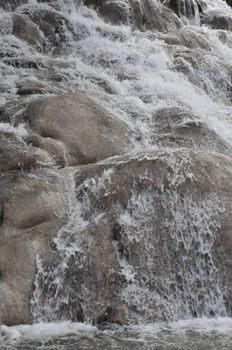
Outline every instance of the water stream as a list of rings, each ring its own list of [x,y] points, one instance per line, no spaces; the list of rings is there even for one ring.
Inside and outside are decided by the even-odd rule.
[[[220,228],[220,216],[224,209],[216,193],[205,194],[199,199],[189,194],[181,195],[175,189],[187,178],[191,179],[191,161],[187,152],[180,149],[178,167],[176,161],[176,155],[169,143],[159,149],[159,125],[153,121],[164,110],[178,111],[180,119],[178,126],[189,123],[193,118],[213,132],[223,144],[226,154],[230,154],[232,145],[232,35],[230,31],[214,30],[205,25],[200,25],[200,10],[194,1],[194,16],[187,18],[182,14],[182,29],[166,33],[139,31],[127,26],[110,25],[103,21],[94,10],[82,5],[82,1],[58,0],[54,8],[50,3],[31,0],[10,13],[0,9],[0,106],[13,106],[18,97],[19,88],[24,84],[42,83],[47,95],[68,91],[83,91],[127,124],[131,131],[127,157],[114,157],[102,163],[107,165],[107,171],[76,184],[76,174],[70,170],[67,180],[67,207],[68,223],[60,229],[54,241],[54,262],[44,262],[42,256],[37,258],[37,273],[31,307],[35,325],[11,327],[0,326],[0,349],[65,349],[86,349],[203,350],[231,350],[232,338],[231,334],[232,326],[224,301],[224,292],[220,286],[220,277],[213,255],[213,246]],[[132,188],[131,197],[126,208],[113,202],[110,213],[122,230],[120,241],[115,240],[113,247],[124,282],[119,294],[124,303],[132,303],[137,312],[129,311],[130,326],[125,327],[105,325],[97,328],[91,325],[88,283],[85,277],[89,272],[87,257],[93,243],[92,238],[86,239],[86,230],[105,219],[105,209],[99,209],[96,203],[106,196],[107,186],[114,182],[114,177],[123,162],[128,163],[136,159],[138,152],[151,162],[158,158],[167,163],[172,172],[169,191],[160,186],[155,192],[152,186],[152,175],[150,170],[143,175],[150,184],[145,191],[137,191],[136,185]],[[39,52],[12,33],[13,15],[28,15],[37,11],[50,10],[57,15],[62,15],[63,24],[62,35],[57,35],[57,44],[53,47],[50,39],[44,38],[44,48]],[[160,200],[167,215],[166,228],[171,244],[166,247],[166,279],[161,281],[161,277],[155,275],[153,258],[158,238],[153,235],[153,218],[158,215],[154,203],[158,206]],[[216,13],[232,18],[232,9],[222,0],[201,0],[204,11],[212,16]],[[129,262],[121,252],[121,246],[127,244],[128,254],[141,248],[145,253],[139,260],[139,266]],[[23,124],[16,126],[6,123],[0,123],[0,130],[13,132],[22,140],[26,132]],[[76,293],[82,302],[80,307],[84,324],[67,322],[76,318],[75,301]],[[23,110],[32,97],[22,93],[20,99],[22,107],[15,109],[15,116]],[[154,319],[154,312],[167,322],[148,323]],[[183,12],[187,16],[192,5],[187,0]],[[84,282],[80,287],[74,277],[80,275]],[[176,257],[174,266],[170,263],[169,258],[174,253]],[[66,284],[71,272],[74,276],[72,284]],[[208,143],[208,148],[215,152],[214,144]],[[154,292],[156,285],[165,287]]]

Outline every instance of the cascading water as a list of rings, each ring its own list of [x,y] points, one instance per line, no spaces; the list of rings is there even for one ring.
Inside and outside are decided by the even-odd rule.
[[[224,209],[222,202],[214,191],[197,195],[179,190],[187,181],[194,182],[188,148],[184,150],[170,139],[160,147],[161,134],[157,117],[166,109],[180,112],[174,116],[179,118],[173,129],[180,130],[190,125],[204,126],[218,139],[224,154],[230,155],[232,144],[232,114],[231,95],[232,39],[230,31],[214,30],[200,24],[200,6],[208,13],[218,13],[232,17],[232,11],[223,0],[182,1],[181,28],[164,33],[133,30],[129,25],[113,26],[104,22],[93,9],[88,8],[79,1],[38,2],[34,0],[20,6],[13,12],[0,11],[1,70],[0,97],[1,105],[13,106],[22,82],[42,83],[47,94],[78,90],[86,93],[126,123],[131,131],[128,157],[114,157],[98,165],[107,164],[108,169],[99,175],[90,174],[82,181],[78,181],[78,171],[69,173],[67,181],[67,222],[59,231],[52,244],[52,257],[47,260],[37,256],[37,273],[31,307],[34,321],[72,320],[101,322],[111,320],[109,314],[94,318],[90,309],[94,302],[90,295],[90,276],[89,255],[94,245],[94,226],[99,230],[112,220],[116,228],[120,226],[120,235],[115,228],[111,245],[112,253],[119,272],[111,291],[121,303],[119,307],[127,309],[127,322],[136,323],[157,320],[175,320],[200,316],[224,316],[228,314],[221,285],[220,275],[214,256],[215,246],[221,226],[220,216]],[[133,179],[128,197],[122,205],[114,193],[121,192],[114,183],[119,164],[128,164],[136,159],[138,150],[142,154],[141,159],[159,160],[165,163],[170,174],[166,179],[153,186],[152,170],[144,168],[137,180]],[[14,16],[18,15],[36,20],[35,11],[50,11],[63,25],[48,37],[41,32],[36,45],[41,45],[41,50],[36,50],[14,34]],[[16,110],[11,120],[26,107],[30,98],[22,93],[21,107]],[[24,138],[23,125],[14,128],[6,123],[1,128],[12,128],[19,137]],[[161,209],[165,214],[165,219],[157,233],[155,225]],[[162,256],[165,276],[157,274],[156,267]],[[131,21],[130,3],[124,0],[123,7]],[[111,196],[113,200],[108,209],[100,202]],[[217,152],[219,146],[209,145],[208,149]],[[161,234],[164,230],[167,242],[161,242]],[[159,1],[153,1],[157,6],[161,6]],[[109,269],[109,277],[115,273]],[[105,298],[101,294],[99,304]],[[148,183],[142,188],[143,181]],[[164,131],[163,138],[168,136]]]
[[[153,177],[148,169],[139,179],[139,185],[134,179],[126,209],[120,206],[117,199],[112,199],[113,203],[109,209],[111,220],[115,222],[114,237],[112,245],[120,271],[120,282],[117,293],[123,305],[134,305],[129,310],[128,318],[131,323],[146,322],[153,320],[175,320],[188,317],[226,315],[226,309],[220,284],[219,272],[214,263],[213,248],[220,227],[219,218],[224,209],[215,193],[203,194],[196,200],[191,194],[181,195],[176,190],[177,186],[192,178],[191,163],[187,153],[182,153],[177,166],[175,156],[158,153],[155,158],[156,151],[152,148],[146,157],[162,159],[168,163],[172,170],[169,176],[170,189],[165,190],[161,184],[158,188],[153,185]],[[91,284],[87,276],[91,273],[91,269],[88,256],[96,243],[89,231],[94,230],[94,226],[104,226],[108,220],[104,205],[104,198],[111,198],[111,193],[119,190],[114,184],[118,160],[111,159],[108,163],[109,169],[100,176],[87,179],[75,189],[75,185],[70,186],[70,196],[73,196],[70,205],[71,214],[67,226],[63,227],[55,240],[54,257],[48,266],[39,259],[37,263],[38,271],[36,279],[36,287],[32,301],[32,309],[35,321],[52,321],[62,319],[78,319],[88,321],[92,320],[91,306],[93,302],[88,295]],[[160,206],[165,213],[165,219],[161,226],[159,222]],[[162,260],[166,275],[158,273],[157,266]],[[161,243],[163,238],[160,230],[167,231],[165,249]],[[125,164],[136,159],[132,153],[128,158],[119,161]],[[146,188],[141,184],[146,181]]]

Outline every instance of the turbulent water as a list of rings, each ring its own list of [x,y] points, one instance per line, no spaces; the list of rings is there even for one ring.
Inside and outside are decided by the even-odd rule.
[[[181,108],[195,116],[217,134],[230,149],[232,145],[232,76],[232,35],[229,31],[215,30],[200,25],[200,10],[195,6],[195,16],[190,18],[182,17],[182,32],[165,33],[133,31],[130,26],[113,26],[104,22],[95,11],[83,6],[80,1],[60,0],[52,10],[66,18],[71,25],[71,30],[64,22],[63,39],[55,49],[47,46],[42,54],[12,34],[12,12],[0,11],[0,69],[1,73],[0,92],[0,102],[1,106],[16,100],[22,81],[33,83],[43,83],[46,94],[77,90],[85,92],[126,123],[132,131],[129,150],[133,156],[133,151],[157,149],[159,129],[154,134],[154,115],[164,108]],[[132,323],[147,321],[152,318],[149,312],[155,304],[163,318],[176,320],[196,316],[226,316],[223,293],[219,286],[219,277],[217,268],[214,264],[212,248],[215,240],[214,232],[219,228],[218,217],[223,210],[216,194],[211,194],[200,203],[188,196],[181,197],[172,190],[161,193],[146,192],[139,195],[133,193],[127,208],[113,208],[117,221],[123,228],[124,240],[143,244],[142,236],[146,238],[144,248],[148,260],[139,262],[147,266],[147,274],[144,278],[144,286],[136,281],[136,269],[118,255],[121,272],[128,284],[120,293],[125,302],[132,300],[137,309],[141,308],[141,317],[130,314]],[[0,349],[133,349],[213,349],[231,349],[232,340],[231,333],[232,326],[231,319],[218,319],[190,321],[123,328],[98,329],[94,327],[68,323],[0,328]],[[32,312],[36,322],[62,320],[61,311],[71,292],[66,284],[66,268],[71,266],[73,256],[79,253],[76,264],[85,270],[84,241],[82,233],[88,224],[86,216],[90,222],[101,220],[101,214],[89,216],[93,206],[88,196],[96,198],[106,183],[111,181],[111,168],[101,179],[88,179],[76,190],[72,173],[68,182],[68,224],[59,231],[54,241],[59,258],[50,268],[49,275],[41,257],[37,259],[38,272],[35,283],[35,291],[31,302]],[[152,239],[151,218],[154,214],[153,202],[160,196],[169,205],[167,209],[172,220],[166,222],[176,255],[180,257],[175,267],[180,271],[183,289],[175,289],[169,297],[175,273],[167,272],[167,294],[151,294],[146,278],[156,284],[159,277],[155,277],[152,268],[154,263],[149,257],[153,247],[149,243]],[[222,0],[202,0],[205,11],[212,15],[216,13],[232,17],[232,9]],[[48,3],[38,3],[32,0],[16,9],[17,14],[29,13],[37,9],[52,9]],[[15,127],[7,123],[0,123],[1,130],[15,132],[20,139],[26,132],[23,125]],[[87,286],[83,285],[79,291],[83,298],[84,321],[89,322]],[[173,188],[182,180],[170,154],[168,161],[174,172]],[[23,110],[30,98],[24,94],[21,98]],[[186,167],[187,161],[178,167]],[[191,175],[186,168],[186,177]],[[72,320],[72,309],[68,314]],[[205,287],[209,292],[205,296]],[[186,254],[181,257],[183,249]]]
[[[0,338],[1,350],[32,350],[37,349],[52,350],[56,349],[63,350],[75,350],[79,349],[100,350],[102,349],[109,350],[115,349],[120,350],[143,349],[141,350],[230,350],[232,339],[231,333],[232,325],[231,319],[214,319],[188,320],[167,324],[149,324],[145,326],[125,327],[112,326],[99,329],[95,327],[81,324],[70,323],[50,324],[39,324],[32,326],[20,326],[12,328],[5,327],[1,332]]]
[[[231,63],[231,49],[230,44],[231,34],[227,32],[228,40],[224,44],[219,38],[219,31],[213,31],[205,27],[187,25],[182,31],[188,33],[186,46],[178,45],[172,46],[165,43],[168,35],[131,31],[130,27],[118,26],[112,26],[104,23],[95,12],[83,6],[79,6],[73,1],[60,2],[60,11],[73,25],[72,32],[64,28],[65,44],[61,44],[59,49],[49,51],[44,55],[34,50],[25,43],[9,33],[12,25],[10,13],[1,12],[1,77],[1,104],[15,99],[18,85],[24,80],[44,82],[49,92],[54,86],[61,91],[84,91],[111,110],[129,124],[134,130],[134,147],[148,147],[151,143],[151,130],[152,116],[155,112],[163,107],[183,107],[197,116],[226,140],[231,141],[231,114],[230,91],[230,78],[229,71]],[[232,15],[232,10],[221,0],[216,1],[207,1],[210,11],[217,11],[213,8]],[[18,8],[16,13],[23,13],[24,8],[49,8],[48,3],[39,4],[31,0],[31,6],[25,5]],[[207,51],[202,52],[194,43],[196,38],[206,44]],[[23,63],[29,61],[28,67]]]

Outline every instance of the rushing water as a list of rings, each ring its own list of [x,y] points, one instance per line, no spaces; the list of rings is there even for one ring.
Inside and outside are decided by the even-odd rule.
[[[104,326],[99,329],[95,327],[81,324],[62,323],[60,324],[36,324],[33,326],[3,327],[0,330],[0,344],[1,350],[33,350],[37,349],[50,350],[82,350],[86,349],[91,350],[99,350],[103,349],[108,350],[133,350],[131,349],[153,350],[231,350],[232,336],[231,332],[232,328],[232,323],[231,319],[223,318],[225,319],[201,319],[180,321],[175,323],[165,324],[149,324],[145,326],[124,327],[114,326]]]
[[[61,42],[54,50],[45,39],[46,48],[43,53],[37,51],[12,34],[12,13],[0,10],[0,39],[1,105],[10,104],[16,100],[19,87],[21,83],[44,83],[46,94],[78,90],[83,91],[110,110],[120,119],[126,122],[131,131],[130,149],[145,152],[152,146],[157,153],[156,140],[159,130],[154,130],[154,115],[164,108],[178,108],[190,113],[212,130],[228,145],[228,150],[232,145],[232,106],[231,102],[232,36],[230,32],[210,29],[206,26],[200,26],[200,15],[198,7],[194,8],[195,18],[182,18],[182,31],[163,34],[132,30],[130,26],[114,26],[107,24],[97,16],[96,12],[81,5],[81,1],[59,0],[55,9],[48,4],[31,0],[16,9],[16,14],[25,14],[38,10],[51,10],[67,19],[73,28],[64,25]],[[131,321],[135,323],[149,320],[149,310],[157,300],[164,309],[163,318],[174,320],[194,316],[225,316],[226,312],[217,268],[214,264],[212,249],[219,226],[218,218],[223,210],[215,193],[203,198],[200,203],[189,196],[180,197],[175,191],[176,181],[181,181],[179,170],[172,161],[171,152],[167,161],[173,170],[174,176],[171,190],[157,193],[150,191],[138,194],[134,191],[126,209],[115,206],[112,210],[117,221],[123,228],[123,240],[143,245],[147,258],[139,263],[146,266],[147,275],[143,284],[134,279],[137,267],[129,265],[118,254],[118,261],[123,275],[129,283],[120,293],[124,301],[131,301],[148,315],[139,319],[131,315]],[[195,320],[122,327],[107,326],[99,328],[84,324],[64,323],[36,324],[32,326],[0,327],[0,349],[65,349],[102,349],[207,350],[232,349],[232,321],[228,318],[209,319],[201,318]],[[72,264],[72,256],[79,254],[76,264],[86,270],[82,234],[88,224],[85,217],[94,221],[100,220],[105,213],[101,212],[90,218],[92,208],[91,196],[96,199],[111,180],[116,162],[114,158],[103,178],[88,179],[76,189],[73,176],[68,180],[68,223],[58,233],[54,241],[59,257],[53,265],[48,276],[41,257],[37,259],[38,274],[35,283],[35,290],[31,303],[34,319],[38,322],[57,321],[61,319],[60,310],[70,294],[69,287],[65,288],[65,269]],[[154,263],[151,257],[155,242],[149,243],[152,239],[152,218],[155,214],[153,204],[160,197],[172,220],[166,225],[176,253],[180,257],[175,268],[179,270],[183,283],[182,289],[177,289],[172,293],[154,295],[148,287],[159,282],[152,269]],[[232,11],[223,0],[201,0],[210,16],[216,13],[232,17]],[[0,123],[1,132],[14,132],[20,140],[25,137],[26,131],[21,123],[17,128],[7,123]],[[85,321],[92,321],[88,317],[88,296],[85,284],[79,290],[85,300],[82,307],[85,312]],[[21,107],[14,112],[19,113],[27,104],[29,96],[21,96]],[[188,158],[184,154],[182,167],[187,169],[185,175],[190,177]],[[171,290],[172,272],[167,275],[167,285]],[[56,295],[50,291],[56,286]],[[188,253],[192,260],[185,260]],[[117,242],[113,248],[118,251]],[[84,192],[88,185],[91,190]],[[186,254],[181,256],[183,248]],[[158,157],[163,158],[162,151]],[[203,293],[207,287],[208,294]]]

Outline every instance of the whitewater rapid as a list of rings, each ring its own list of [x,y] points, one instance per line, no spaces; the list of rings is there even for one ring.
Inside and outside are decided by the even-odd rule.
[[[133,147],[146,147],[152,144],[152,117],[155,112],[165,107],[179,107],[191,112],[227,142],[232,143],[231,106],[231,97],[228,93],[228,85],[230,81],[228,70],[232,63],[232,47],[230,43],[230,33],[227,31],[228,39],[226,44],[219,40],[219,31],[203,27],[188,25],[182,28],[183,32],[190,31],[189,42],[190,48],[180,45],[170,45],[166,43],[169,34],[163,35],[155,33],[132,31],[130,27],[109,25],[103,22],[94,11],[71,1],[60,2],[61,12],[73,24],[74,34],[69,32],[65,33],[67,42],[57,53],[53,51],[44,54],[36,52],[24,42],[9,33],[12,25],[10,13],[1,12],[0,36],[1,54],[2,58],[0,65],[2,79],[0,104],[15,100],[17,96],[17,85],[23,80],[42,82],[49,87],[53,84],[51,75],[57,78],[56,87],[61,91],[82,91],[94,98],[127,123],[133,131],[132,141]],[[232,12],[223,0],[219,1],[205,1],[209,7],[209,11]],[[14,57],[20,60],[30,61],[37,65],[37,69],[27,68],[22,68],[9,64],[7,57]],[[204,51],[194,47],[195,37],[191,40],[191,35],[194,35],[207,43],[208,50]],[[30,1],[29,9],[39,8],[49,9],[49,4]],[[15,12],[21,14],[29,5],[22,5]],[[189,69],[187,75],[177,71],[180,64],[180,70]],[[196,54],[195,62],[191,67],[191,60]]]
[[[122,350],[128,349],[157,350],[161,349],[170,350],[197,350],[201,349],[208,350],[216,350],[220,349],[227,350],[231,350],[232,335],[231,337],[232,324],[232,320],[228,318],[206,319],[204,318],[200,319],[179,321],[172,323],[160,323],[127,327],[111,326],[111,328],[106,326],[99,329],[94,326],[67,322],[59,323],[39,324],[10,327],[0,326],[0,344],[1,350],[15,350],[28,349],[32,350],[39,349],[49,350],[56,349],[68,350],[79,349],[105,349],[110,350],[116,348]]]

